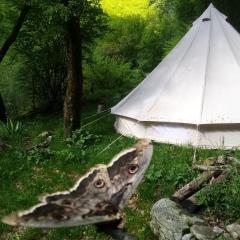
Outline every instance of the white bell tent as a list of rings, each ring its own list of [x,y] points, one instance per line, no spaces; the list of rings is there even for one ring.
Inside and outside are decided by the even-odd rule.
[[[188,32],[172,51],[168,55],[134,90],[115,106],[110,111],[117,116],[115,126],[118,132],[126,136],[141,138],[148,138],[158,142],[186,145],[190,144],[197,147],[216,148],[232,148],[240,145],[240,34],[226,21],[226,17],[221,13],[211,4],[207,9],[193,24],[191,28]]]

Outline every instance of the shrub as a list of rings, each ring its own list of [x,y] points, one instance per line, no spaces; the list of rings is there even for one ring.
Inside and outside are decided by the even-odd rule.
[[[10,119],[9,118],[6,124],[1,122],[0,125],[0,134],[4,136],[15,135],[13,134],[19,133],[23,130],[22,123],[19,121],[14,121]]]

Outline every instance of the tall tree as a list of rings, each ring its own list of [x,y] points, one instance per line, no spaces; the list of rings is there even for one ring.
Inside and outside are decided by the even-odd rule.
[[[13,27],[11,32],[3,44],[3,45],[0,49],[0,64],[5,56],[12,45],[16,40],[17,37],[23,24],[30,7],[29,5],[25,3],[22,8],[20,14]],[[0,120],[1,120],[5,122],[7,121],[7,116],[5,106],[0,92]]]
[[[3,45],[0,49],[0,64],[9,49],[15,41],[18,35],[26,17],[26,16],[30,9],[30,5],[24,4],[24,6],[23,6],[19,16],[14,25],[11,32],[3,44]]]
[[[106,17],[102,10],[99,0],[57,0],[53,1],[32,1],[32,10],[26,23],[17,47],[23,57],[27,59],[28,66],[23,66],[24,69],[32,65],[26,73],[29,78],[27,86],[38,87],[43,87],[42,91],[33,91],[38,93],[43,92],[50,96],[56,95],[56,82],[58,89],[60,86],[60,92],[66,85],[66,92],[64,100],[64,131],[66,136],[70,135],[72,131],[80,127],[82,86],[83,85],[82,74],[82,68],[83,54],[96,37],[100,36],[104,31],[106,24]],[[66,81],[59,81],[57,63],[60,63],[62,70],[61,80],[67,67],[67,77]],[[65,46],[62,47],[57,43],[62,41],[65,35]],[[61,57],[58,53],[66,50],[66,62],[65,57]],[[22,83],[26,85],[26,79],[21,79]],[[49,50],[54,47],[56,53]],[[33,78],[35,84],[29,84]],[[55,63],[48,63],[49,59]],[[30,47],[33,51],[27,51]],[[46,56],[49,51],[50,57]],[[58,90],[57,96],[60,95]],[[56,57],[52,57],[53,53]]]
[[[66,7],[68,11],[68,15],[67,20],[65,25],[67,41],[67,61],[68,69],[67,84],[67,88],[64,103],[64,130],[65,136],[70,136],[73,130],[80,128],[81,112],[81,103],[83,84],[82,62],[83,60],[83,47],[85,46],[100,34],[105,27],[105,20],[103,12],[101,8],[99,0],[84,0],[80,1],[74,0],[75,1],[64,0],[63,2]]]
[[[71,135],[72,131],[80,127],[81,107],[82,88],[83,84],[82,67],[82,41],[79,20],[77,17],[70,17],[66,25],[67,43],[67,63],[68,69],[67,82],[67,86],[66,93],[64,101],[64,130],[65,136]]]
[[[5,124],[7,121],[7,115],[4,103],[0,92],[0,121],[4,122]]]

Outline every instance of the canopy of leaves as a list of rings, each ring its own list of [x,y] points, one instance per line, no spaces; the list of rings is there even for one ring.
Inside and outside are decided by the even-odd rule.
[[[135,0],[131,1],[121,0],[70,0],[66,1],[60,0],[49,1],[43,0],[33,0],[26,2],[32,6],[24,25],[16,42],[10,50],[0,67],[0,87],[8,109],[16,115],[32,109],[30,108],[45,106],[61,106],[65,89],[66,67],[65,48],[65,24],[71,15],[79,18],[84,44],[84,98],[97,100],[109,98],[110,93],[106,89],[106,85],[112,86],[112,95],[120,96],[133,88],[150,72],[156,67],[163,58],[176,44],[191,26],[191,22],[199,16],[210,4],[210,0]],[[0,5],[0,44],[2,44],[8,35],[25,1],[9,0],[1,0]],[[239,17],[240,7],[240,2],[236,0],[231,1],[223,0],[212,0],[213,4],[226,15],[235,28],[240,29]]]

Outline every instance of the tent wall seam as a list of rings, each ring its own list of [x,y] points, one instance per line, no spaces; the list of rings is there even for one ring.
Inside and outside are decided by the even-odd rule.
[[[209,36],[208,51],[206,64],[205,71],[203,87],[202,91],[201,104],[199,119],[197,125],[198,126],[200,125],[202,118],[203,111],[204,105],[205,92],[206,88],[207,78],[209,66],[209,60],[211,45],[212,31],[212,27],[213,25],[211,17],[212,17],[212,11],[210,11],[210,19],[211,19],[210,23],[209,32]]]
[[[210,21],[209,34],[208,49],[207,60],[205,69],[204,80],[202,93],[201,102],[200,101],[201,105],[199,119],[197,124],[195,125],[197,126],[196,131],[196,136],[194,146],[193,163],[197,162],[196,161],[196,157],[197,147],[199,143],[200,137],[199,138],[200,132],[200,124],[202,117],[203,110],[204,104],[205,91],[206,87],[206,82],[209,65],[210,48],[211,42],[212,19],[211,18],[212,12],[210,8]]]

